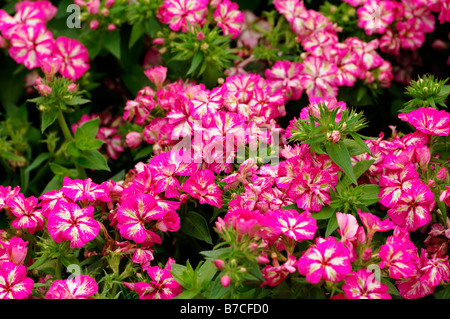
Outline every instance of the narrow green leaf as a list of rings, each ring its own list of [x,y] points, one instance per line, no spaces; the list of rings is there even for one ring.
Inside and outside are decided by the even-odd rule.
[[[336,214],[333,214],[330,218],[328,222],[325,234],[325,237],[327,237],[331,235],[338,227],[338,224]]]
[[[137,40],[143,36],[146,30],[145,24],[141,23],[135,23],[132,28],[130,36],[130,39],[128,44],[128,48],[131,48],[135,44]]]
[[[188,71],[187,70],[187,75],[188,75],[194,72],[202,62],[204,57],[204,55],[202,51],[197,51],[194,55],[192,60],[191,65]]]
[[[206,289],[207,287],[214,277],[218,270],[213,261],[210,260],[203,263],[203,264],[199,270],[197,276],[198,286],[203,289]]]
[[[327,153],[333,161],[335,163],[339,166],[350,180],[353,183],[357,185],[357,181],[353,171],[351,160],[349,153],[345,145],[342,141],[335,143],[325,143],[325,148]]]
[[[121,56],[121,46],[120,42],[121,40],[119,31],[114,31],[112,32],[106,32],[104,37],[103,39],[103,43],[104,47],[118,59],[120,60]]]
[[[89,151],[85,151],[78,157],[74,158],[75,162],[80,165],[84,167],[89,169],[110,171],[107,162],[105,158],[99,151],[95,150],[91,150]]]
[[[329,205],[322,208],[319,212],[315,213],[312,213],[311,216],[317,220],[329,219],[336,211],[337,210],[333,207]]]
[[[59,111],[57,108],[53,108],[48,111],[42,113],[41,126],[41,132],[43,133],[48,127],[54,123],[57,118],[58,112]]]
[[[189,211],[186,215],[182,217],[181,222],[181,231],[187,235],[191,236],[200,240],[207,242],[208,244],[212,244],[212,239],[209,230],[208,224],[203,216],[193,211]]]
[[[72,106],[85,104],[91,102],[89,99],[85,99],[77,96],[73,96],[70,100],[66,100],[63,102],[67,105],[71,105]]]
[[[29,164],[25,171],[28,172],[29,172],[40,166],[42,163],[50,157],[50,155],[48,152],[44,152],[44,153],[39,154],[30,165]]]
[[[376,160],[364,160],[357,162],[353,167],[354,175],[356,179],[356,180],[366,172],[374,162]],[[341,182],[339,182],[340,187],[345,187],[350,186],[351,182],[351,180],[346,176],[344,176]]]

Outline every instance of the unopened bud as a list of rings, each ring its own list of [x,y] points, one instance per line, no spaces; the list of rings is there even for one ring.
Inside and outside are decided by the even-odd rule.
[[[223,269],[223,268],[225,264],[223,260],[217,259],[213,261],[215,262],[214,263],[216,267],[220,270]]]
[[[222,286],[226,288],[230,283],[231,282],[231,278],[229,276],[225,275],[223,276],[222,276],[220,280],[221,280],[221,282]]]

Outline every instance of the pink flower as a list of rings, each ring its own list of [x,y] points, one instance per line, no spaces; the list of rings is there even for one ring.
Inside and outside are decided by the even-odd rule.
[[[79,275],[72,279],[62,280],[54,280],[46,295],[46,299],[90,299],[89,297],[97,293],[98,291],[98,285],[94,278],[87,275]]]
[[[142,138],[142,134],[138,132],[133,131],[126,134],[126,143],[130,149],[134,149],[138,147],[142,142],[143,136]]]
[[[25,25],[32,26],[36,26],[40,25],[45,27],[46,20],[45,11],[40,8],[35,2],[23,1],[15,4],[16,12],[14,17],[10,16],[7,12],[0,8],[0,30],[2,34],[6,39],[10,40],[12,35],[20,28]]]
[[[384,232],[392,229],[396,226],[387,218],[382,221],[376,216],[370,213],[361,212],[361,210],[358,210],[358,214],[367,231],[367,236],[370,242],[375,232]]]
[[[89,178],[83,180],[77,179],[73,180],[66,176],[63,180],[63,186],[61,190],[65,196],[73,200],[73,201],[92,202],[98,200],[106,202],[110,200],[107,189],[103,185],[99,185],[95,183]]]
[[[388,293],[389,287],[381,282],[377,281],[374,275],[370,270],[366,269],[360,269],[355,273],[354,271],[351,275],[347,277],[345,282],[342,288],[344,291],[347,299],[391,299],[391,297]]]
[[[356,218],[352,215],[339,212],[336,213],[337,220],[339,227],[338,231],[341,236],[341,240],[344,244],[349,240],[353,239],[356,235],[359,226],[358,225]]]
[[[27,229],[32,235],[37,230],[42,230],[44,225],[44,218],[40,210],[35,209],[38,201],[34,196],[29,197],[25,198],[23,194],[19,193],[15,198],[9,201],[9,205],[11,212],[16,218],[12,223],[12,226],[17,229]]]
[[[270,287],[274,287],[278,285],[285,280],[290,273],[294,273],[296,270],[295,265],[297,260],[294,255],[289,255],[287,261],[281,265],[278,265],[278,263],[275,259],[274,262],[275,266],[269,265],[265,266],[261,271],[262,275],[265,280],[261,285],[262,288],[265,285],[269,285]]]
[[[309,239],[312,240],[318,228],[315,219],[311,217],[311,214],[308,210],[300,214],[294,209],[284,210],[280,209],[270,213],[270,217],[268,220],[268,227],[272,228],[281,234],[285,235],[286,237],[294,239],[296,241],[301,241],[305,239]]]
[[[89,59],[88,52],[84,45],[77,40],[68,38],[62,36],[56,39],[54,55],[62,57],[63,61],[59,73],[63,76],[74,81],[81,77],[89,68]]]
[[[387,211],[388,215],[395,224],[407,229],[409,231],[415,231],[421,226],[425,225],[432,219],[431,212],[435,205],[434,195],[424,183],[414,183],[408,191],[403,193],[399,199],[392,208]]]
[[[118,209],[117,214],[117,220],[120,233],[124,238],[132,240],[138,243],[143,243],[149,235],[152,237],[153,233],[145,228],[146,224],[159,219],[163,217],[165,213],[163,209],[158,206],[154,196],[147,194],[139,194],[137,195],[127,197],[122,203]]]
[[[188,23],[192,25],[198,24],[201,26],[206,22],[205,18],[208,12],[208,7],[207,9],[208,1],[206,0],[165,0],[162,6],[159,8],[157,16],[161,22],[169,25],[169,28],[175,31],[182,29],[183,33],[187,31]]]
[[[175,280],[169,271],[171,266],[166,266],[163,270],[158,266],[150,267],[147,271],[151,279],[149,283],[145,282],[138,282],[133,284],[129,283],[124,283],[126,287],[137,292],[139,296],[139,299],[171,299],[179,295],[182,291],[182,286],[177,282]]]
[[[31,295],[31,291],[34,285],[34,281],[30,278],[26,277],[27,273],[26,267],[22,265],[17,265],[12,262],[6,262],[1,265],[0,274],[0,299],[25,299]]]
[[[156,87],[157,89],[161,89],[166,79],[167,73],[167,68],[163,66],[158,66],[151,68],[144,71],[144,73],[148,78]]]
[[[59,70],[61,66],[62,62],[62,58],[59,56],[56,56],[52,57],[46,57],[40,60],[40,65],[43,72],[47,77],[51,79]]]
[[[11,186],[9,186],[5,187],[0,185],[0,210],[4,208],[10,207],[9,206],[9,201],[15,197],[20,191],[20,186],[17,186],[13,189],[11,189]]]
[[[329,194],[331,186],[331,176],[328,172],[316,167],[309,168],[304,168],[298,176],[294,180],[289,192],[289,196],[296,201],[299,208],[312,211],[318,211],[326,204],[330,204],[330,196]]]
[[[300,79],[301,72],[303,68],[302,64],[285,60],[281,61],[276,61],[272,68],[265,70],[266,83],[270,86],[271,90],[273,91],[282,90],[285,101],[294,100],[298,100],[302,94],[303,88]]]
[[[357,10],[358,18],[358,26],[362,28],[366,31],[367,35],[371,35],[375,33],[383,34],[386,30],[387,26],[391,24],[394,20],[393,7],[391,4],[391,1],[375,0],[366,0],[363,6]]]
[[[439,111],[431,107],[426,108],[422,108],[418,109],[406,114],[402,112],[399,116],[400,119],[405,121],[412,125],[418,130],[427,134],[433,135],[448,136],[450,133],[450,114],[443,110]]]
[[[303,68],[302,73],[300,76],[300,80],[309,98],[315,97],[332,98],[337,96],[337,87],[335,84],[335,80],[338,69],[337,65],[322,57],[318,56],[310,55],[303,62]]]
[[[70,248],[80,248],[93,239],[99,234],[100,226],[93,216],[94,211],[94,207],[90,206],[81,209],[77,204],[59,202],[51,212],[48,217],[47,228],[51,237],[58,243],[66,240],[70,241]]]
[[[182,149],[179,151],[170,151],[166,153],[163,153],[152,158],[149,163],[155,173],[153,176],[157,192],[164,192],[167,198],[174,198],[179,196],[181,187],[176,176],[188,176],[197,171],[197,163],[184,163],[181,155]]]
[[[297,263],[297,266],[300,273],[305,276],[307,281],[313,284],[317,284],[322,279],[333,282],[338,282],[345,279],[351,270],[351,266],[349,258],[349,253],[342,243],[337,241],[334,237],[328,237],[325,239],[318,237],[315,245],[309,247],[299,259]]]
[[[12,58],[18,63],[24,64],[27,69],[32,69],[40,66],[40,60],[51,55],[54,48],[54,41],[52,33],[46,29],[44,25],[39,25],[33,26],[29,25],[25,25],[18,28],[16,28],[10,39],[11,46],[9,52]]]
[[[235,38],[239,35],[243,25],[244,21],[244,16],[242,12],[238,10],[238,4],[230,1],[231,0],[223,0],[217,7],[214,13],[214,21],[216,21],[218,26],[222,29],[224,35],[231,35],[231,38]]]
[[[206,169],[195,173],[185,181],[186,182],[182,185],[182,189],[193,197],[199,199],[200,204],[209,204],[216,207],[221,208],[223,199],[222,198],[222,191],[215,183],[215,175],[210,169]]]
[[[0,242],[0,265],[5,262],[12,262],[18,265],[23,264],[27,254],[28,249],[27,248],[28,241],[24,242],[22,238],[14,236],[7,242]]]
[[[381,246],[378,254],[382,261],[379,266],[383,269],[387,266],[389,269],[389,276],[394,279],[407,278],[413,274],[416,268],[415,264],[416,258],[411,252],[409,252],[407,247],[409,241],[405,241],[401,238],[395,236],[391,236],[386,240],[386,244]]]

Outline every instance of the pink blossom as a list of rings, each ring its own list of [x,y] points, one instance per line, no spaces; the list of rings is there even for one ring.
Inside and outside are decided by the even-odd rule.
[[[266,82],[270,87],[272,91],[281,90],[286,101],[293,100],[298,100],[302,94],[303,88],[300,79],[300,75],[303,68],[302,64],[285,60],[281,61],[276,61],[271,69],[266,69],[265,72]]]
[[[238,4],[230,1],[231,0],[223,0],[217,7],[214,13],[214,20],[217,24],[222,30],[224,35],[231,35],[231,38],[235,38],[239,35],[243,25],[244,20],[244,16],[242,12],[238,10]]]
[[[339,212],[337,212],[336,215],[337,220],[339,228],[338,231],[341,236],[341,241],[345,243],[348,239],[349,240],[353,239],[356,235],[358,228],[358,224],[356,218],[352,215]]]
[[[294,209],[284,210],[280,209],[270,213],[267,226],[277,231],[277,233],[283,234],[283,235],[296,241],[301,241],[305,239],[309,239],[312,240],[318,228],[315,219],[311,217],[311,214],[308,210],[300,214]]]
[[[312,211],[318,211],[326,204],[330,204],[330,196],[329,194],[331,186],[331,175],[326,171],[322,170],[317,167],[311,167],[303,170],[294,180],[289,192],[289,196],[296,201],[299,208]]]
[[[142,138],[142,134],[138,132],[133,131],[126,134],[126,143],[130,149],[134,149],[138,147],[142,142],[143,136]]]
[[[47,77],[51,79],[59,70],[61,66],[62,62],[62,58],[59,56],[55,56],[53,57],[45,57],[39,61],[42,70]]]
[[[25,198],[23,194],[19,193],[15,198],[9,201],[9,206],[12,214],[16,217],[12,222],[12,226],[17,229],[27,229],[32,235],[37,230],[42,230],[44,225],[44,218],[40,210],[36,209],[38,201],[36,197],[32,196]]]
[[[358,26],[364,29],[369,36],[375,33],[383,34],[386,30],[387,26],[391,24],[394,20],[394,14],[392,13],[393,9],[390,1],[376,0],[365,0],[364,5],[357,10],[358,18]]]
[[[2,34],[6,39],[10,40],[12,35],[20,28],[26,25],[29,26],[41,26],[45,28],[46,19],[45,12],[34,2],[27,1],[23,1],[16,4],[15,6],[16,12],[14,16],[10,16],[7,12],[0,8],[0,30]],[[26,5],[20,5],[20,3],[24,3]]]
[[[23,10],[25,11],[31,7],[34,10],[40,11],[44,14],[44,18],[45,22],[47,22],[54,18],[54,17],[57,13],[58,9],[49,1],[43,0],[34,1],[24,0],[26,1],[21,1],[16,3],[14,7],[15,7],[16,12],[20,12]]]
[[[403,193],[393,207],[388,210],[388,215],[395,224],[405,228],[409,231],[414,231],[421,226],[425,225],[432,219],[431,213],[435,205],[434,195],[424,183],[414,183],[407,192]]]
[[[370,242],[375,232],[384,232],[392,229],[396,226],[387,218],[382,221],[381,222],[380,218],[375,215],[371,213],[360,212],[362,211],[358,209],[358,214],[367,231],[367,236]]]
[[[158,206],[154,196],[147,194],[139,194],[127,197],[121,204],[118,209],[117,216],[118,227],[121,235],[125,238],[135,241],[137,243],[142,243],[147,239],[147,235],[152,237],[153,233],[145,228],[146,224],[159,219],[163,217],[165,213],[163,209]]]
[[[46,295],[46,299],[90,299],[90,297],[98,292],[98,285],[94,278],[87,275],[79,275],[72,279],[62,280],[54,280]]]
[[[191,176],[183,183],[182,188],[185,192],[189,193],[192,197],[197,198],[201,204],[209,204],[216,207],[221,208],[223,199],[222,198],[222,191],[215,183],[215,175],[210,169],[206,169],[195,173]]]
[[[129,283],[124,283],[129,289],[133,290],[138,293],[140,299],[171,299],[179,295],[182,291],[182,286],[177,282],[175,280],[169,271],[171,266],[166,266],[163,270],[158,266],[150,267],[147,271],[151,279],[149,283],[145,282],[138,282],[133,284]]]
[[[439,111],[431,107],[426,108],[421,108],[413,111],[406,114],[402,112],[399,116],[400,119],[405,121],[412,125],[418,130],[427,134],[433,135],[448,136],[450,133],[450,114],[443,110]]]
[[[391,297],[388,293],[389,287],[386,285],[376,280],[375,275],[369,270],[365,269],[361,269],[356,272],[354,272],[346,278],[346,280],[342,288],[344,290],[345,294],[348,299],[391,299]]]
[[[0,299],[26,299],[31,295],[31,291],[34,285],[34,282],[31,278],[27,277],[27,271],[25,266],[21,265],[17,265],[12,262],[6,262],[1,265],[0,274]]]
[[[197,171],[197,163],[187,163],[183,162],[182,152],[183,148],[178,151],[171,151],[157,155],[150,160],[149,164],[155,172],[153,176],[157,192],[163,192],[167,198],[174,198],[179,196],[181,187],[179,182],[176,176],[188,176]]]
[[[265,280],[261,285],[261,287],[267,285],[271,287],[275,287],[285,280],[290,273],[295,273],[296,269],[295,267],[297,259],[293,255],[289,255],[286,262],[281,265],[280,266],[276,260],[274,260],[274,266],[270,265],[265,266],[261,271],[262,275]]]
[[[77,179],[73,180],[66,176],[63,180],[63,186],[61,189],[64,195],[74,201],[91,202],[98,200],[106,202],[110,200],[107,189],[103,185],[99,185],[95,183],[89,178],[83,180]]]
[[[305,276],[307,281],[313,284],[317,284],[322,279],[333,282],[338,282],[345,279],[351,270],[351,266],[349,258],[349,253],[342,243],[337,241],[334,237],[328,237],[324,239],[319,237],[316,241],[315,245],[310,246],[299,259],[297,263],[297,266],[300,273]]]
[[[383,269],[387,266],[389,271],[389,276],[394,279],[407,278],[415,272],[415,268],[416,256],[408,251],[407,246],[409,241],[403,241],[403,239],[396,236],[391,236],[386,240],[386,244],[382,245],[378,254],[382,261],[379,266]]]
[[[0,242],[0,265],[5,262],[12,262],[18,265],[23,264],[27,254],[28,248],[27,249],[28,241],[23,241],[23,239],[15,236],[7,242]]]
[[[161,89],[166,79],[167,73],[167,68],[163,66],[155,66],[155,67],[145,70],[144,73],[151,82],[155,85],[157,89]]]
[[[46,29],[44,25],[39,25],[33,26],[29,25],[25,25],[15,29],[15,32],[11,35],[9,52],[12,58],[18,63],[24,64],[29,70],[40,66],[40,60],[51,55],[54,48],[54,41],[52,33]]]
[[[165,0],[162,6],[159,8],[157,16],[162,23],[168,24],[173,31],[178,31],[181,29],[183,32],[187,32],[188,23],[192,25],[197,24],[201,26],[206,22],[205,17],[208,11],[207,4],[208,6],[208,0]]]
[[[70,241],[70,248],[80,248],[93,239],[99,234],[100,226],[93,216],[94,211],[94,207],[90,206],[81,209],[77,204],[71,203],[65,203],[59,202],[48,216],[47,228],[51,237],[58,243],[66,240]]]
[[[63,61],[59,72],[63,76],[74,81],[80,78],[89,68],[89,59],[88,52],[84,45],[77,40],[62,36],[57,38],[55,44],[55,49],[54,54],[58,56],[62,57]]]
[[[309,98],[315,97],[332,98],[337,96],[337,87],[335,84],[335,80],[338,69],[337,65],[322,57],[318,56],[310,55],[303,62],[303,69],[299,79]]]

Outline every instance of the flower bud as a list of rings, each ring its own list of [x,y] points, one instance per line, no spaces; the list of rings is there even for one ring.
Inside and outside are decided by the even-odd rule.
[[[360,244],[364,244],[367,240],[367,238],[363,227],[359,225],[356,236],[357,238],[357,242]]]
[[[40,60],[40,62],[41,68],[44,74],[46,75],[47,79],[51,79],[59,70],[61,66],[63,61],[62,57],[58,56],[55,56],[51,57],[46,57]]]
[[[202,41],[205,39],[205,36],[203,32],[199,32],[197,35],[197,40]]]
[[[224,285],[222,286],[226,288],[230,283],[231,282],[231,278],[229,276],[225,275],[223,277],[222,275],[220,282],[221,280],[221,284]]]
[[[109,32],[110,30],[111,32],[116,30],[116,25],[111,23],[112,24],[109,24],[107,28]]]
[[[106,0],[105,5],[107,8],[111,8],[115,3],[115,0]]]
[[[446,43],[439,39],[437,39],[431,44],[433,45],[431,45],[433,49],[438,50],[442,50],[446,49],[447,46]]]
[[[72,83],[68,85],[67,90],[68,92],[73,93],[77,91],[77,85],[74,83]]]
[[[371,259],[372,257],[372,250],[370,247],[368,248],[363,252],[361,258],[363,259],[361,260],[367,261]]]
[[[99,26],[99,21],[97,20],[91,20],[89,26],[91,30],[93,30],[97,29]]]
[[[165,42],[164,38],[155,38],[154,40],[153,38],[152,44],[155,45],[163,45]]]
[[[129,149],[134,149],[138,147],[142,142],[142,135],[141,133],[132,131],[133,132],[129,132],[126,136],[126,144],[131,148]]]
[[[224,261],[220,259],[216,259],[215,261],[214,259],[214,263],[216,267],[220,270],[223,269],[224,265],[225,265]]]
[[[21,238],[17,237],[14,237],[9,241],[7,251],[11,261],[15,263],[16,265],[23,264],[24,261],[27,254],[27,247],[28,241],[24,242]]]
[[[447,169],[444,167],[442,167],[437,173],[436,178],[440,180],[441,181],[442,181],[446,180],[447,176]]]

